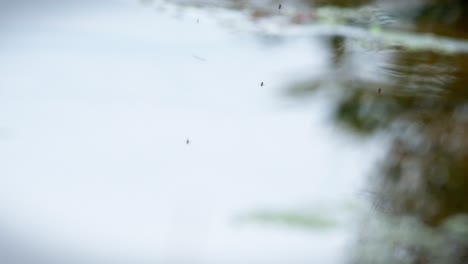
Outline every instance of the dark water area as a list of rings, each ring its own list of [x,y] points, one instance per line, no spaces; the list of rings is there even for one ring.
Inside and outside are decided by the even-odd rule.
[[[371,232],[385,232],[380,229],[370,231],[364,226],[363,236],[370,240],[362,243],[380,244],[388,254],[378,255],[380,250],[376,248],[373,257],[359,257],[354,263],[468,263],[468,236],[467,230],[468,196],[468,116],[467,108],[468,90],[468,57],[466,52],[457,52],[446,54],[428,49],[414,50],[400,47],[396,49],[383,49],[375,52],[388,52],[390,59],[382,62],[379,73],[383,80],[375,82],[358,81],[353,83],[353,77],[349,78],[351,83],[341,82],[343,91],[336,100],[334,120],[344,129],[364,136],[376,133],[384,133],[391,138],[390,148],[369,179],[368,185],[371,192],[370,199],[378,213],[382,215],[381,221],[397,221],[392,224],[396,228],[403,228],[399,221],[408,218],[415,219],[415,223],[424,229],[423,234],[411,234],[410,229],[405,233],[373,239],[374,234],[365,234]],[[403,14],[404,18],[412,22],[411,29],[416,34],[423,32],[439,36],[448,36],[463,40],[467,37],[467,4],[463,1],[432,1],[413,9],[405,9],[405,3],[401,4],[401,11],[396,6],[391,12],[398,15]],[[339,36],[330,41],[337,59],[337,66],[343,65],[353,48],[341,50],[348,40]],[[422,236],[435,233],[433,243],[424,243],[424,239],[407,241],[407,236]],[[447,224],[457,218],[463,231],[448,231]]]
[[[378,163],[373,174],[369,179],[370,200],[378,213],[383,215],[383,221],[400,220],[408,217],[416,219],[420,225],[425,227],[427,233],[440,232],[444,225],[453,219],[462,219],[459,224],[465,228],[463,232],[450,234],[444,237],[445,243],[434,245],[421,245],[421,241],[398,245],[392,244],[391,239],[384,239],[372,243],[380,243],[396,250],[406,250],[406,260],[390,255],[391,263],[465,263],[467,259],[468,245],[466,229],[468,192],[468,166],[467,79],[466,54],[439,54],[432,51],[396,51],[392,54],[393,60],[382,68],[382,75],[386,77],[386,81],[378,83],[357,83],[343,86],[348,90],[337,99],[334,117],[334,121],[348,132],[366,136],[381,132],[390,138],[390,148],[384,158]],[[355,263],[375,263],[375,257],[367,262],[359,261]],[[438,252],[448,250],[444,253],[446,258],[440,256]]]

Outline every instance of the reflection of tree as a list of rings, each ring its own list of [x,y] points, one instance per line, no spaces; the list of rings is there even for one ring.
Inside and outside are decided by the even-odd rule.
[[[359,67],[350,67],[353,60],[358,60],[367,51],[353,52],[347,40],[338,37],[330,38],[331,49],[335,55],[333,64],[329,71],[336,77],[332,79],[341,91],[336,97],[335,114],[335,121],[351,131],[363,135],[384,131],[391,136],[391,147],[377,169],[376,174],[370,183],[372,200],[379,214],[385,215],[384,219],[402,219],[408,217],[418,219],[420,228],[426,228],[424,232],[420,232],[417,236],[423,236],[438,230],[448,222],[462,214],[468,214],[468,54],[443,55],[428,51],[413,51],[397,50],[377,51],[376,54],[388,51],[391,56],[373,58],[384,60],[375,64],[379,69],[372,72],[379,74],[378,78],[362,75]],[[468,236],[455,239],[458,234],[440,237],[437,244],[425,244],[421,242],[407,243],[396,243],[401,237],[391,239],[386,235],[381,242],[370,239],[369,243],[380,243],[395,251],[402,250],[411,256],[403,260],[395,255],[387,256],[387,262],[375,262],[379,257],[362,259],[357,263],[468,263],[464,257],[468,252]],[[298,89],[291,88],[300,94],[330,86],[330,77],[312,81],[311,86],[303,85]],[[450,261],[446,258],[441,258],[443,254],[451,256]],[[452,247],[457,248],[456,252],[447,250]],[[378,255],[380,251],[376,250],[372,253]],[[450,243],[445,245],[439,241]]]

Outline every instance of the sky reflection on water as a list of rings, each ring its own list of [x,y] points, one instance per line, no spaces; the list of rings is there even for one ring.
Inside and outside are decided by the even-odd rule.
[[[6,245],[0,249],[5,263],[30,263],[26,255],[51,263],[63,260],[88,263],[112,261],[116,262],[213,263],[340,263],[351,232],[352,210],[342,209],[353,201],[366,173],[381,153],[380,143],[349,138],[327,124],[327,115],[331,110],[329,96],[317,96],[310,107],[297,107],[283,96],[285,86],[311,73],[319,74],[328,66],[330,53],[322,40],[293,40],[271,45],[263,45],[255,34],[229,31],[205,14],[174,17],[131,1],[118,1],[107,4],[82,3],[70,2],[52,10],[30,5],[27,19],[16,19],[14,14],[2,31],[9,38],[1,44],[0,63],[0,122],[3,133],[0,143],[1,168],[0,205],[3,227],[18,244],[19,252],[32,252],[18,255]],[[338,222],[332,229],[313,232],[292,231],[279,227],[240,223],[235,220],[244,213],[263,208],[272,209],[295,208],[314,211]]]

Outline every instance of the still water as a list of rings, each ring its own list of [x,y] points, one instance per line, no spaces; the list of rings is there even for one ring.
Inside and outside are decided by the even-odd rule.
[[[458,263],[468,249],[466,215],[468,158],[466,88],[467,61],[462,18],[429,27],[427,20],[407,15],[399,4],[386,6],[380,1],[350,7],[345,3],[332,3],[348,9],[309,4],[306,0],[283,3],[281,9],[272,1],[161,1],[55,2],[26,0],[11,4],[2,3],[4,12],[0,50],[0,161],[0,261],[8,263]],[[370,4],[380,4],[381,10]]]

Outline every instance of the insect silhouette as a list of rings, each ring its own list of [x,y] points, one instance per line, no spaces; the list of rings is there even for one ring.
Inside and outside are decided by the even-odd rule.
[[[278,9],[280,10],[282,6],[283,5],[279,4]]]
[[[187,146],[190,142],[189,139],[187,139],[186,142]]]
[[[381,94],[381,88],[379,88],[378,91],[379,94]]]
[[[264,85],[262,81],[261,84],[262,87]]]

